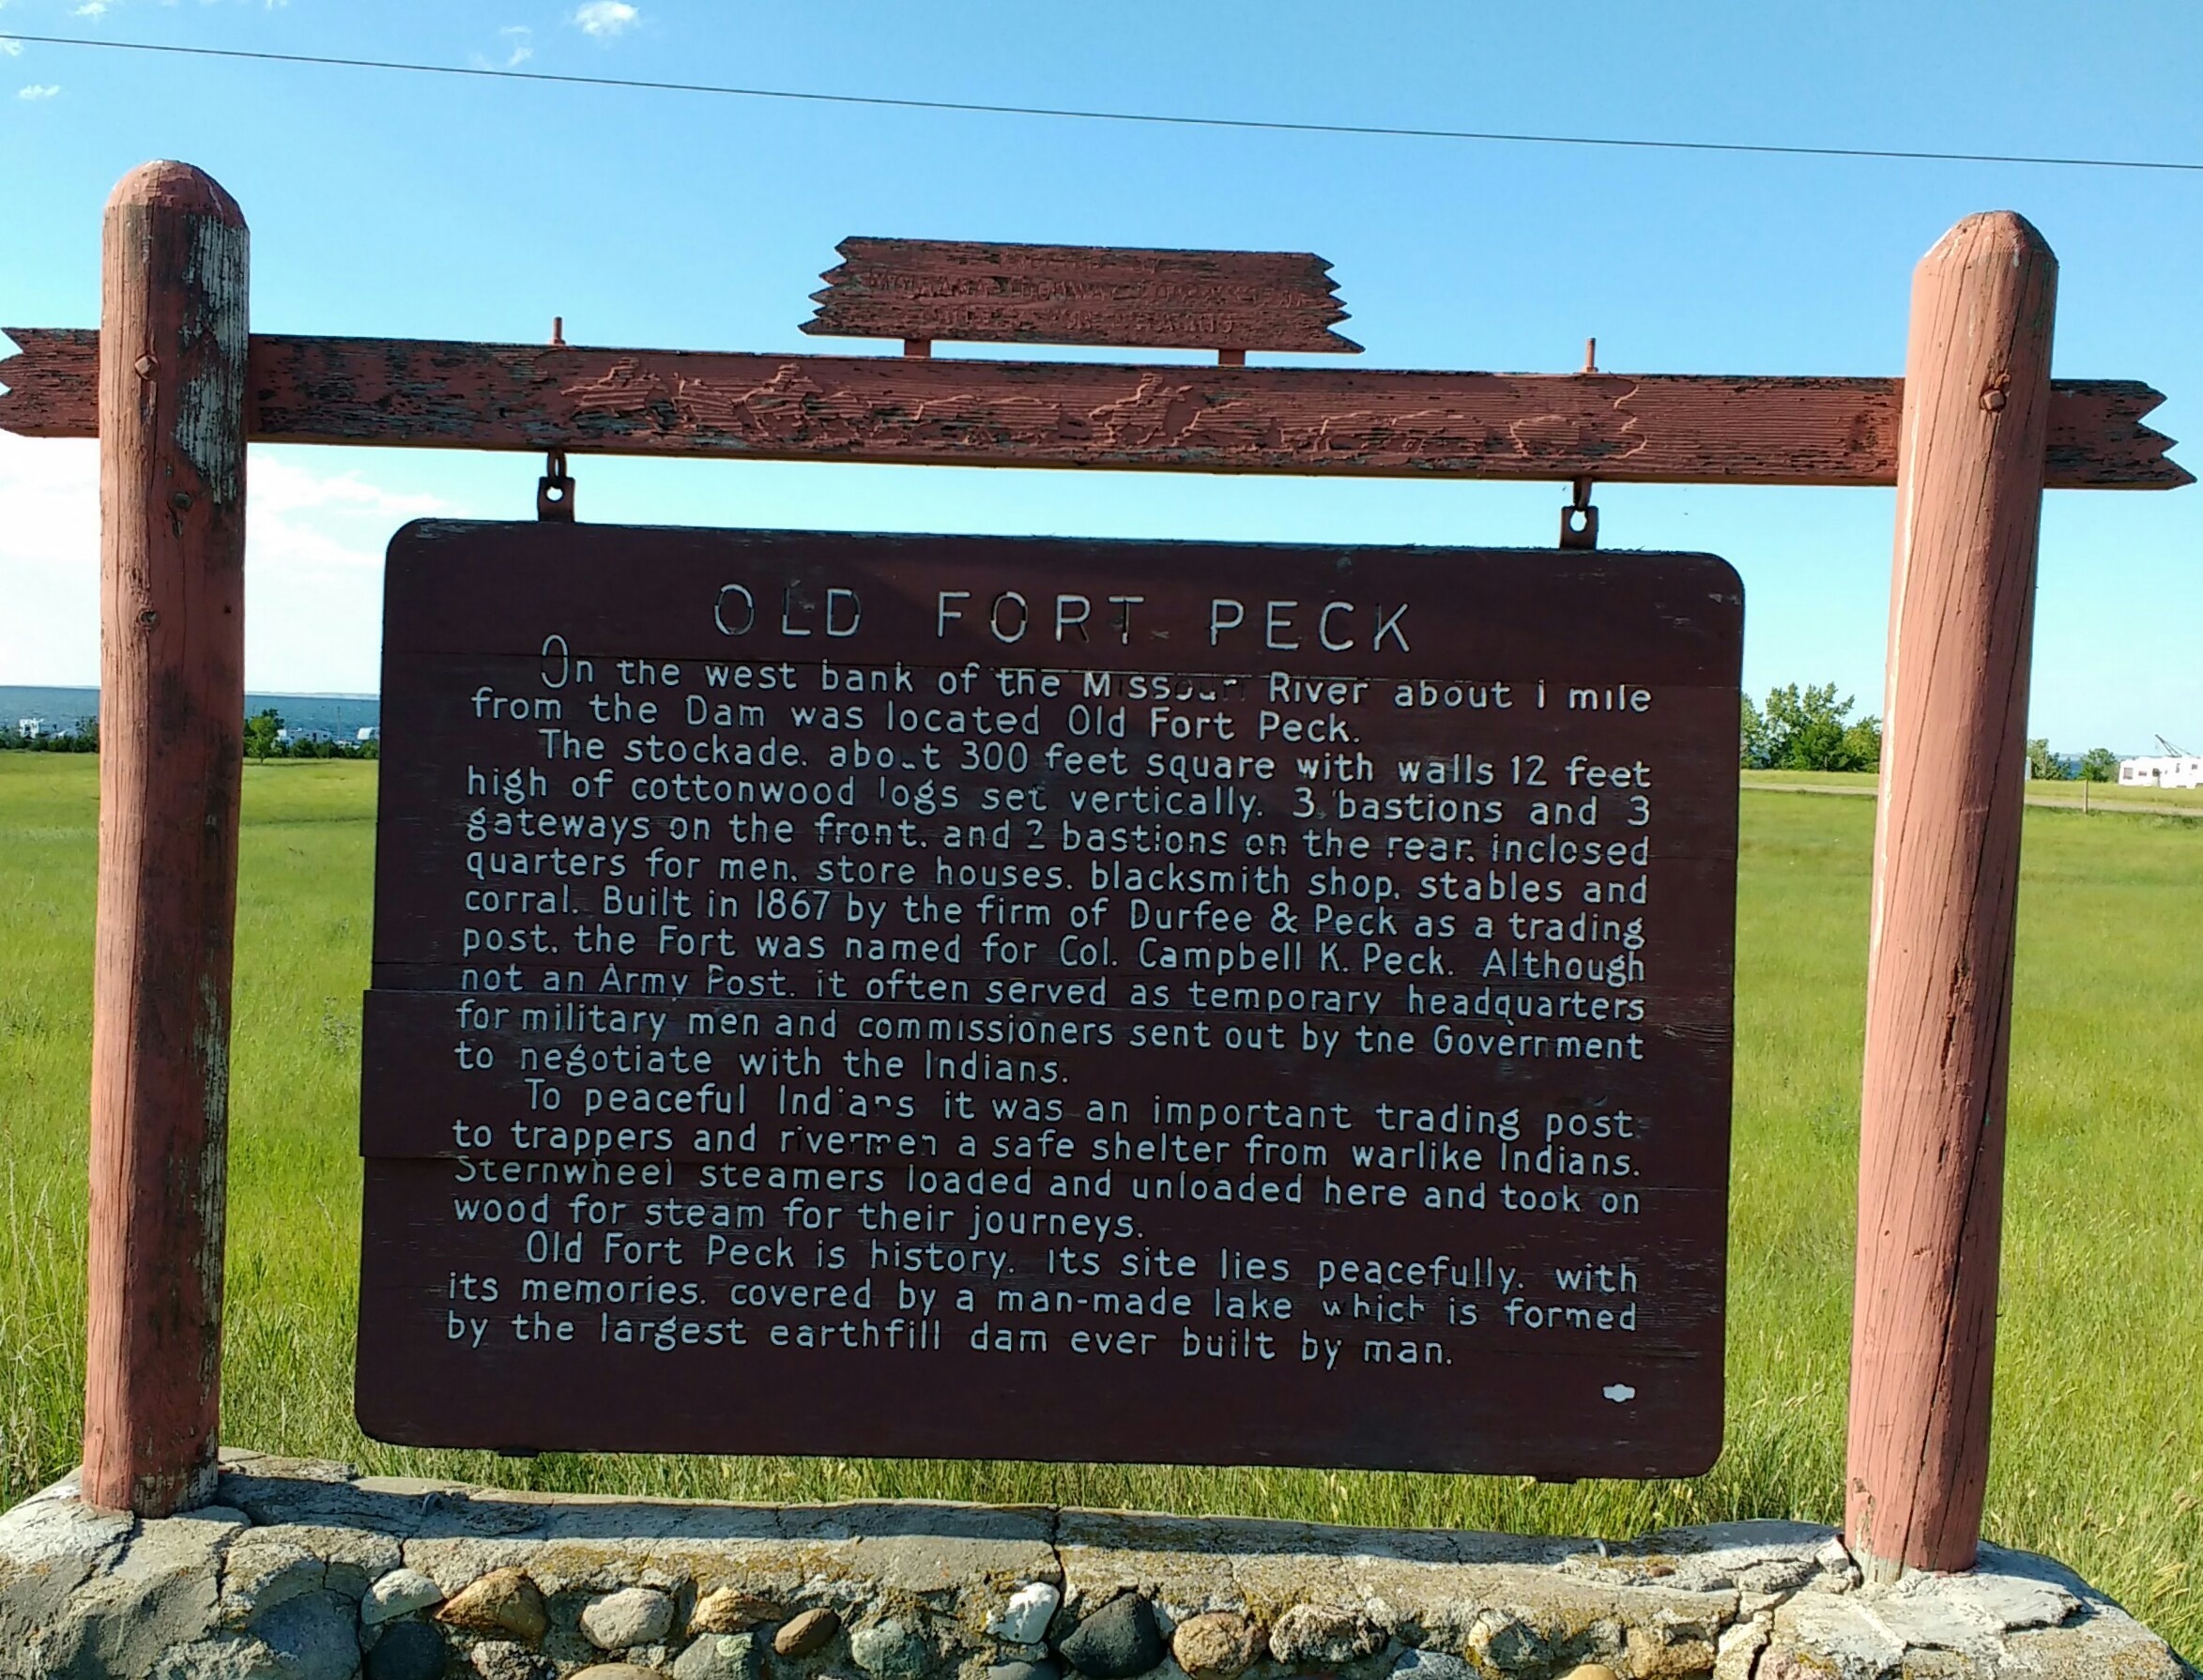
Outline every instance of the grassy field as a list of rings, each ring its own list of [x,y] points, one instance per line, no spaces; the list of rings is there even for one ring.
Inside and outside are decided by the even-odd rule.
[[[2031,803],[2079,807],[2085,796],[2090,809],[2138,809],[2152,812],[2191,812],[2203,818],[2203,788],[2166,788],[2112,784],[2088,784],[2066,779],[2062,781],[2028,781],[2026,795]],[[1843,793],[1872,793],[1878,784],[1877,772],[1830,772],[1748,770],[1741,772],[1743,787],[1786,791],[1810,790]]]
[[[1543,1487],[1490,1479],[1371,1474],[773,1459],[547,1457],[530,1461],[399,1451],[361,1440],[348,1413],[358,1199],[355,1128],[360,995],[367,975],[374,767],[314,762],[247,769],[237,994],[225,1438],[270,1450],[342,1457],[374,1468],[551,1488],[773,1499],[919,1495],[1231,1511],[1346,1521],[1628,1535],[1656,1524],[1753,1515],[1839,1516],[1871,801],[1750,793],[1744,802],[1728,1452],[1713,1474],[1694,1482]],[[2203,1162],[2196,1088],[2203,1052],[2203,824],[2182,819],[2031,810],[2027,815],[1996,1458],[1987,1517],[1992,1537],[2063,1556],[2192,1653],[2203,1646]],[[75,1462],[81,1401],[84,1129],[97,767],[91,758],[0,755],[0,1506]]]

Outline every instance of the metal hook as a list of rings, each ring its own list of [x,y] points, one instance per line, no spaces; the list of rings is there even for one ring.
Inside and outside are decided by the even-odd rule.
[[[1590,550],[1598,548],[1599,509],[1589,501],[1594,481],[1586,478],[1572,480],[1570,502],[1561,511],[1559,547],[1570,550]]]
[[[566,457],[562,449],[547,451],[544,473],[539,480],[537,501],[538,521],[570,523],[574,521],[574,482],[567,471]]]

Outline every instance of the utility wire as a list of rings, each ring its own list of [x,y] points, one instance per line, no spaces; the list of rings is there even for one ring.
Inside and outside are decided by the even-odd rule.
[[[26,43],[255,62],[880,108],[1253,131],[1454,141],[1495,144],[1770,156],[1997,164],[2203,174],[2203,162],[1863,147],[1824,146],[1494,131],[1224,117],[987,103],[769,88],[230,49],[0,32],[0,38]]]

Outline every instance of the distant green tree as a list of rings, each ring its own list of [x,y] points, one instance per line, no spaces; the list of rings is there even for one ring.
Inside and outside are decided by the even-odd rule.
[[[1843,750],[1851,769],[1865,771],[1878,771],[1882,748],[1882,725],[1879,717],[1866,717],[1847,725],[1844,732]]]
[[[2027,777],[2031,780],[2058,781],[2069,779],[2071,774],[2063,759],[2051,752],[2046,737],[2027,741]]]
[[[2117,781],[2119,762],[2117,755],[2107,748],[2096,747],[2084,752],[2079,763],[2079,780],[2099,783],[2112,783]]]
[[[1834,683],[1800,687],[1796,684],[1770,690],[1760,716],[1761,737],[1755,756],[1758,767],[1804,771],[1865,771],[1879,767],[1881,724],[1874,718],[1847,722],[1855,701],[1850,695],[1839,700]]]
[[[266,709],[246,718],[244,728],[246,751],[255,760],[264,761],[272,754],[281,755],[283,745],[278,737],[283,726],[283,722],[279,712],[272,709]]]
[[[1768,729],[1766,721],[1749,695],[1741,696],[1740,763],[1742,768],[1767,768],[1766,753]]]

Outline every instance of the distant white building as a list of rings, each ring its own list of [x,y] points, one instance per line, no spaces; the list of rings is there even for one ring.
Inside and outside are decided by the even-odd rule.
[[[368,725],[358,727],[356,735],[356,741],[363,743],[378,740],[379,730],[377,726]]]
[[[26,740],[37,740],[48,733],[48,726],[44,718],[35,717],[26,717],[18,719],[17,729],[20,738]]]
[[[2119,785],[2177,788],[2203,787],[2203,756],[2171,754],[2123,758],[2119,764]]]

